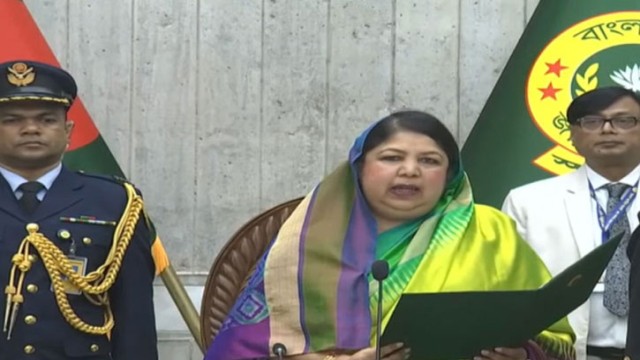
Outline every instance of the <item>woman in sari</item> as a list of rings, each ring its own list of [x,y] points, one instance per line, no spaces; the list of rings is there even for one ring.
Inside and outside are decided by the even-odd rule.
[[[347,161],[322,180],[303,200],[285,223],[260,261],[208,351],[204,360],[273,359],[272,346],[278,342],[287,346],[287,358],[306,360],[375,360],[375,317],[378,300],[378,285],[371,275],[371,264],[378,259],[385,259],[391,267],[383,289],[382,328],[386,326],[402,293],[535,289],[547,282],[551,276],[535,253],[517,234],[513,222],[498,210],[473,203],[470,186],[461,164],[458,147],[452,135],[438,119],[423,112],[405,111],[392,114],[376,123],[355,140]],[[518,348],[501,347],[483,350],[474,358],[479,360],[572,359],[574,337],[567,321],[563,319]],[[382,359],[397,360],[410,358],[411,350],[401,343],[382,346]]]

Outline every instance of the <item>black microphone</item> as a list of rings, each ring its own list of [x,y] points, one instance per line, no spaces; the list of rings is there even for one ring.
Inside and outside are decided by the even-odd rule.
[[[280,343],[275,343],[272,348],[272,352],[276,355],[278,360],[282,360],[285,355],[287,354],[287,350],[284,344]]]
[[[383,293],[383,281],[388,277],[389,273],[389,265],[387,261],[383,260],[376,260],[372,265],[371,270],[373,278],[378,282],[378,291],[377,312],[376,339],[376,355],[375,360],[381,360],[381,346],[380,342],[381,338],[382,307]]]

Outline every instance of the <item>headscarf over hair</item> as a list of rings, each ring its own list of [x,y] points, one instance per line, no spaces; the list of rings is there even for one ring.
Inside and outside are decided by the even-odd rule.
[[[239,297],[208,353],[207,359],[243,359],[255,357],[268,357],[273,344],[278,342],[286,345],[289,354],[307,353],[329,349],[357,349],[370,346],[371,328],[369,272],[375,257],[377,226],[358,184],[356,162],[361,156],[364,143],[374,124],[357,138],[349,154],[349,161],[340,165],[306,196],[283,226],[268,250],[259,263],[246,288]],[[387,288],[397,296],[385,295],[385,303],[390,304],[396,300],[425,251],[426,244],[409,244],[407,251],[406,270],[394,272],[387,280]],[[464,193],[464,200],[453,207],[465,209],[467,222],[471,212],[471,196],[463,173],[460,168],[455,178],[450,181],[434,212],[442,215],[455,196]],[[428,226],[433,233],[440,216],[432,216]]]

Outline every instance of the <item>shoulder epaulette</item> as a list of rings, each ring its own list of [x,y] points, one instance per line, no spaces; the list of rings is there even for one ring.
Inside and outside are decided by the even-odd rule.
[[[82,175],[90,177],[104,180],[116,183],[122,185],[122,184],[127,183],[131,184],[132,183],[125,178],[121,176],[115,175],[108,175],[93,173],[86,172],[82,170],[79,170],[76,172]]]

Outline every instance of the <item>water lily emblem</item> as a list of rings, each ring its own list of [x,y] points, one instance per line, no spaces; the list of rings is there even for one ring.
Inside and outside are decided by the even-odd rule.
[[[640,92],[640,68],[638,64],[634,64],[633,67],[627,66],[624,70],[622,69],[614,71],[610,77],[614,82],[623,87],[629,90],[636,92]]]

